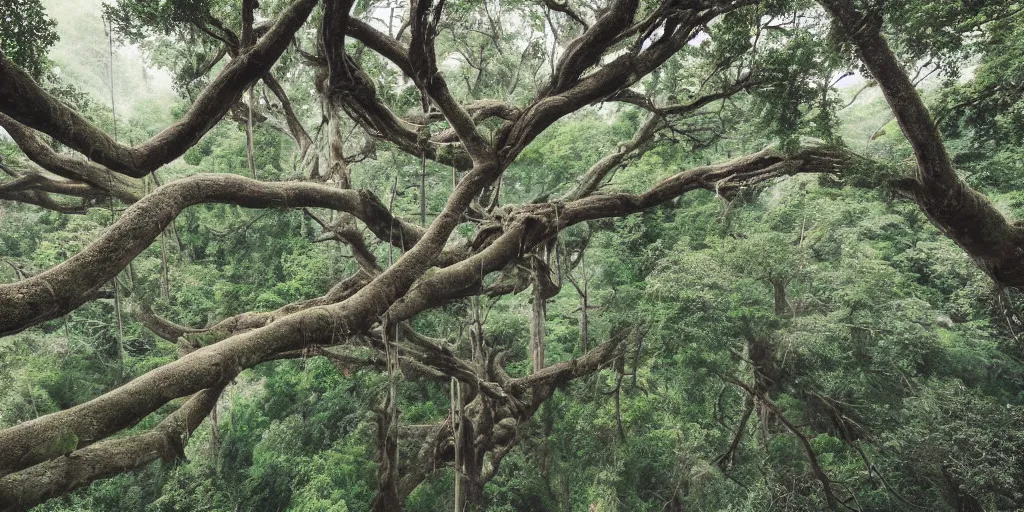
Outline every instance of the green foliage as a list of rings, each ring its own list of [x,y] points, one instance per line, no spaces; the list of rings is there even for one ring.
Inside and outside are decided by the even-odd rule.
[[[769,399],[807,442],[841,498],[865,511],[948,510],[969,497],[988,510],[1015,510],[1024,505],[1024,373],[1019,293],[997,289],[969,258],[888,185],[908,174],[909,151],[875,89],[846,107],[855,93],[836,79],[853,68],[852,56],[812,1],[772,0],[740,9],[709,24],[694,42],[636,88],[658,104],[681,104],[720,89],[749,71],[755,87],[679,121],[611,172],[598,193],[639,192],[687,168],[718,162],[775,145],[789,151],[810,138],[843,145],[873,158],[841,176],[796,176],[742,189],[732,200],[699,190],[635,215],[576,226],[559,234],[559,256],[574,263],[570,276],[588,291],[588,333],[584,340],[581,297],[563,273],[561,292],[547,302],[547,363],[569,360],[625,328],[625,353],[613,366],[563,387],[517,433],[517,444],[485,489],[490,510],[619,510],[812,511],[827,507],[802,441],[763,403]],[[199,328],[245,311],[267,311],[320,295],[357,268],[344,245],[317,241],[323,231],[310,217],[292,209],[258,211],[216,204],[188,208],[120,277],[125,332],[119,334],[113,300],[96,300],[63,318],[0,340],[0,428],[79,404],[177,357],[177,348],[142,328],[129,308],[143,302],[176,323]],[[104,480],[38,508],[45,511],[367,511],[377,488],[377,452],[374,414],[389,386],[381,370],[349,368],[312,357],[266,363],[242,373],[227,389],[215,414],[188,439],[187,461]],[[907,63],[931,58],[945,74],[929,91],[959,170],[1013,218],[1024,212],[1021,95],[1024,31],[1002,2],[914,2],[862,2],[882,9],[890,39]],[[449,2],[437,44],[454,94],[460,99],[498,98],[521,107],[546,80],[546,32],[552,24],[534,2]],[[237,1],[121,1],[103,10],[118,39],[140,45],[148,64],[168,70],[179,98],[144,97],[117,115],[122,140],[145,140],[182,115],[207,78],[195,73],[220,47],[195,26],[209,14],[238,32]],[[582,172],[629,140],[646,119],[644,111],[610,102],[563,119],[535,139],[502,177],[500,205],[558,198],[575,187]],[[52,268],[92,241],[112,222],[108,208],[70,217],[6,202],[0,206],[0,282]],[[80,88],[88,72],[43,76],[55,29],[36,2],[0,4],[0,43],[5,53],[104,128],[114,126],[102,81]],[[451,168],[410,157],[377,140],[370,159],[352,164],[354,185],[374,192],[405,220],[418,221],[420,172],[425,172],[428,220],[443,206],[453,186]],[[481,299],[487,343],[500,350],[512,378],[527,375],[531,292]],[[204,172],[250,175],[243,128],[226,118],[178,161],[159,170],[160,182]],[[314,125],[323,118],[314,75],[295,50],[315,48],[315,31],[300,34],[275,68],[301,120]],[[267,181],[303,178],[293,142],[271,121],[255,124],[256,174]],[[449,411],[447,386],[397,376],[400,427],[444,421]],[[468,301],[458,301],[414,318],[416,330],[444,340],[455,354],[468,354]],[[396,114],[420,112],[420,94],[387,62],[365,51],[360,62]],[[440,466],[409,498],[407,511],[450,510],[456,475]],[[10,144],[0,143],[5,163],[28,166]],[[382,266],[401,255],[397,248],[372,247]],[[63,436],[45,451],[71,451],[80,440]],[[257,14],[270,18],[288,2],[264,1]],[[764,388],[756,403],[734,381]],[[97,32],[89,44],[102,56],[108,41]],[[156,424],[171,407],[144,419],[137,432]],[[272,101],[257,84],[258,103],[273,114]],[[565,37],[579,34],[576,24],[555,24]],[[345,146],[347,156],[364,150],[354,136]],[[220,335],[200,334],[188,338],[214,344]],[[966,58],[978,59],[972,74],[961,73]],[[492,138],[498,121],[486,121],[481,129]],[[468,222],[452,237],[473,237]],[[360,2],[355,11],[380,9]]]
[[[0,3],[0,49],[7,57],[34,77],[38,79],[46,69],[48,50],[58,41],[58,36],[54,28],[56,23],[46,15],[41,0],[12,0]]]

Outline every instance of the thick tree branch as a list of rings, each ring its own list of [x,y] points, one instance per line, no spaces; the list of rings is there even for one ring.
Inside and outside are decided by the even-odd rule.
[[[911,189],[916,202],[933,223],[967,252],[983,270],[999,283],[1016,287],[1024,287],[1024,228],[1007,220],[984,196],[972,189],[957,175],[938,129],[916,89],[881,33],[881,20],[874,14],[859,12],[850,0],[819,0],[841,26],[845,36],[853,42],[859,56],[882,90],[904,134],[910,143],[918,164],[916,182]]]
[[[664,34],[645,48],[638,42],[635,49],[624,53],[586,76],[578,77],[584,70],[578,70],[575,64],[565,71],[559,71],[548,92],[524,110],[520,116],[497,135],[496,145],[501,162],[511,162],[538,135],[559,119],[589,104],[612,98],[650,73],[679,51],[710,20],[721,14],[748,4],[750,0],[733,1],[702,10],[692,9],[670,9]],[[579,47],[578,52],[595,63],[601,54],[593,55],[589,49]],[[609,20],[609,27],[621,27]],[[607,48],[607,44],[602,44],[598,48]],[[596,30],[596,24],[588,32]]]
[[[439,0],[435,6],[433,0],[416,0],[412,1],[411,34],[409,57],[414,79],[445,117],[476,164],[482,164],[493,160],[491,145],[482,137],[468,112],[453,97],[442,74],[438,71],[434,43],[441,14],[445,1]]]
[[[153,312],[152,307],[148,304],[136,304],[133,310],[135,317],[142,325],[162,339],[174,343],[187,334],[194,333],[203,332],[203,329],[195,329],[175,323],[160,316]]]
[[[520,391],[532,388],[553,388],[564,384],[570,381],[590,374],[609,365],[617,357],[621,356],[618,349],[622,341],[626,338],[628,331],[622,331],[603,344],[599,345],[579,358],[561,362],[544,368],[528,376],[512,380],[511,389]]]
[[[332,307],[315,308],[286,317],[263,328],[243,333],[186,355],[90,401],[71,408],[34,419],[0,431],[0,477],[64,455],[75,449],[91,445],[117,432],[130,427],[169,401],[208,388],[217,388],[226,384],[240,371],[260,363],[281,352],[302,349],[315,344],[336,344],[345,337],[345,332],[366,329],[372,322],[374,305],[361,300]],[[62,441],[74,438],[74,447]]]
[[[0,125],[11,137],[27,157],[33,162],[48,171],[65,178],[86,183],[128,204],[134,203],[142,197],[145,187],[139,180],[118,174],[87,160],[57,153],[40,139],[34,131],[4,114],[0,114]]]
[[[158,459],[173,462],[184,457],[183,450],[189,436],[214,408],[223,388],[219,387],[200,391],[151,430],[137,435],[104,441],[82,449],[70,452],[66,457],[57,458],[23,471],[0,478],[0,511],[22,511],[27,510],[51,498],[63,495],[100,479],[139,469]]]
[[[528,210],[514,215],[503,233],[482,251],[458,263],[434,272],[409,289],[436,257],[465,207],[491,175],[486,168],[474,170],[462,180],[446,207],[415,246],[387,270],[349,298],[339,303],[311,308],[281,318],[255,330],[243,332],[189,354],[89,402],[0,431],[0,475],[5,475],[67,453],[58,441],[73,434],[80,447],[92,444],[135,423],[170,400],[222,384],[238,372],[280,354],[314,345],[335,345],[353,334],[365,332],[376,324],[391,326],[408,319],[422,311],[481,289],[483,276],[501,268],[572,223],[605,216],[625,215],[666,201],[691,189],[729,186],[793,172],[825,172],[836,167],[835,154],[810,149],[804,160],[790,160],[767,151],[727,164],[696,169],[670,178],[643,195],[619,194],[607,201],[597,195],[563,205],[529,205]],[[294,193],[269,205],[295,204]],[[238,177],[231,177],[253,187],[269,186]],[[335,191],[346,199],[351,191]],[[291,187],[320,187],[308,185],[282,184]],[[551,377],[546,384],[557,384],[559,378]],[[253,200],[267,201],[261,193]],[[148,203],[149,197],[133,207]],[[187,188],[192,195],[202,192]],[[174,208],[158,202],[158,207]],[[577,370],[565,369],[569,376]]]
[[[6,192],[0,191],[0,200],[4,200],[29,204],[60,213],[66,214],[83,215],[88,213],[88,202],[83,202],[77,205],[61,202],[51,197],[48,193],[36,190],[20,190]]]
[[[279,17],[267,34],[248,50],[232,60],[201,94],[183,118],[148,141],[134,148],[121,145],[108,135],[44,90],[0,51],[0,110],[18,122],[47,134],[96,162],[114,171],[134,177],[142,177],[180,156],[216,124],[252,83],[264,75],[270,69],[287,47],[296,31],[302,26],[318,0],[295,0]]]
[[[420,229],[392,217],[385,206],[369,193],[337,189],[321,185],[305,183],[264,183],[234,175],[197,175],[167,184],[133,205],[97,240],[67,261],[30,279],[0,286],[0,308],[6,312],[0,320],[0,336],[15,333],[35,324],[58,317],[80,306],[91,293],[114,276],[147,247],[185,207],[202,203],[229,203],[255,208],[319,207],[349,212],[367,224],[374,233],[386,239],[405,237],[406,243],[415,243],[421,236]]]
[[[198,350],[87,403],[26,422],[0,432],[0,476],[56,457],[64,453],[53,441],[68,435],[75,435],[82,444],[91,444],[135,423],[169,400],[222,384],[228,377],[277,353],[316,344],[332,344],[350,334],[365,331],[431,266],[472,200],[497,175],[497,162],[485,162],[466,175],[451,195],[448,203],[416,244],[393,265],[350,298],[338,304],[311,309],[287,316],[262,328],[234,336],[214,345]],[[105,236],[68,262],[36,277],[56,278],[65,289],[61,295],[49,291],[55,287],[43,279],[19,290],[31,295],[33,307],[26,308],[15,290],[19,283],[0,288],[0,306],[11,304],[17,315],[15,321],[5,321],[4,332],[15,332],[34,321],[61,314],[52,304],[55,297],[64,297],[66,304],[78,301],[76,294],[83,285],[80,275],[68,276],[62,270],[104,265],[104,259],[120,259],[125,264],[149,243],[145,238],[154,227],[140,226],[139,216],[161,230],[184,204],[195,204],[195,197],[219,197],[208,186],[195,190],[194,180],[181,180],[186,183],[172,193],[154,194],[133,206],[140,213],[128,215],[109,229]],[[353,207],[352,191],[325,192],[322,187],[305,184],[286,184],[311,193],[318,204],[312,206],[337,207],[329,198]],[[240,205],[295,206],[296,194],[283,194],[268,202],[265,194],[254,192],[269,185],[247,180],[250,193]],[[127,241],[133,245],[134,254],[127,258],[110,243]],[[215,176],[220,179],[246,180],[239,177]],[[236,191],[244,181],[232,186]]]
[[[405,75],[411,78],[415,75],[409,60],[408,50],[400,42],[377,30],[367,23],[357,19],[348,19],[347,35],[361,42],[396,65]]]
[[[727,195],[739,189],[777,177],[802,173],[834,173],[839,172],[859,157],[843,150],[824,147],[812,147],[787,155],[771,148],[723,163],[691,169],[663,180],[647,191],[641,194],[616,193],[591,196],[564,204],[558,221],[562,227],[597,218],[627,215],[661,204],[692,190],[701,189],[713,191],[720,195]],[[543,209],[542,205],[530,205],[529,209]]]
[[[211,345],[229,337],[266,326],[275,321],[295,313],[317,307],[335,304],[349,298],[369,282],[372,276],[365,271],[359,271],[334,286],[322,296],[289,304],[269,312],[246,312],[223,319],[208,327],[201,329],[188,329],[176,338],[167,340],[179,343],[180,349],[187,353],[200,348]],[[166,320],[161,319],[165,323],[176,325]],[[174,334],[165,328],[164,333]]]
[[[335,103],[372,136],[395,144],[401,151],[419,157],[424,157],[446,165],[451,165],[462,171],[469,170],[474,164],[465,152],[451,145],[443,146],[430,141],[425,129],[397,116],[379,99],[373,81],[349,55],[342,53],[330,57],[328,66],[332,69],[339,69],[328,85],[327,97]]]
[[[638,0],[613,0],[607,12],[582,34],[570,43],[558,62],[555,73],[548,87],[544,92],[545,96],[557,95],[565,91],[578,80],[582,73],[597,64],[603,55],[622,31],[630,27],[640,5]]]

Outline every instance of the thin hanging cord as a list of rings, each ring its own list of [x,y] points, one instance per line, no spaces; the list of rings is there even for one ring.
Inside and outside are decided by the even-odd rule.
[[[114,140],[118,141],[117,124],[115,105],[114,74],[112,33],[113,29],[112,23],[108,21],[107,25],[109,60],[110,91],[111,111],[113,122],[113,128],[112,132]]]
[[[160,238],[161,260],[161,294],[163,299],[169,303],[170,299],[169,273],[167,259],[167,231],[166,228],[161,232]],[[155,183],[155,173],[154,176],[153,174]]]
[[[426,189],[425,185],[426,181],[426,172],[425,155],[421,155],[420,191],[420,221],[422,227],[426,227]]]
[[[394,202],[397,194],[398,174],[396,171],[389,201],[388,210],[390,215],[388,248],[389,268],[394,262],[394,246],[393,242],[394,238],[394,225],[395,221],[394,210]]]
[[[253,179],[257,179],[257,175],[254,157],[253,124],[253,103],[255,100],[253,90],[255,86],[254,84],[248,91],[248,113],[246,129],[246,141],[247,159]]]
[[[115,309],[117,328],[117,339],[118,357],[120,369],[120,375],[122,382],[125,377],[125,354],[123,342],[124,338],[124,333],[120,295],[120,289],[117,277],[116,275],[113,280]],[[112,37],[113,29],[112,23],[106,22],[108,39],[111,110],[113,125],[112,133],[115,143],[118,139],[116,113],[115,107],[113,41]],[[111,226],[115,221],[115,210],[112,196],[109,196],[110,222]]]

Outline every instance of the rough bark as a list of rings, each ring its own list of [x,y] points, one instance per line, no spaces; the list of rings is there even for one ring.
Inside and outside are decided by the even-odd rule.
[[[556,71],[558,78],[548,90],[548,94],[543,95],[523,110],[522,114],[499,133],[495,144],[502,162],[511,162],[538,135],[559,119],[589,104],[612,98],[656,69],[674,55],[694,37],[704,25],[720,15],[750,4],[754,0],[739,0],[710,5],[696,4],[683,9],[668,9],[649,19],[650,30],[663,21],[671,29],[645,49],[641,45],[648,35],[641,35],[631,49],[585,76],[578,76],[577,66],[570,61],[561,61]],[[601,52],[595,56],[584,47],[577,50],[588,59],[599,59],[612,42],[633,34],[634,24],[619,31],[600,30],[602,37],[609,40],[598,45]],[[588,33],[597,33],[598,28],[595,24],[580,38],[589,39]],[[609,19],[606,26],[621,27]],[[630,2],[620,2],[615,5],[624,5]]]
[[[818,0],[835,19],[845,35],[853,43],[860,58],[878,84],[913,150],[917,164],[915,182],[911,187],[914,198],[922,210],[936,226],[968,253],[979,267],[1004,286],[1024,287],[1024,228],[1007,220],[984,196],[971,188],[957,175],[937,126],[912,82],[881,33],[882,23],[877,14],[860,12],[850,0]]]
[[[30,129],[6,115],[0,113],[0,125],[12,138],[27,157],[42,168],[64,178],[85,183],[128,204],[133,203],[143,196],[146,187],[141,181],[118,174],[87,160],[57,153],[39,139],[37,135]]]
[[[0,112],[25,125],[45,133],[97,163],[117,172],[134,177],[142,177],[180,156],[218,122],[239,99],[246,89],[267,72],[287,47],[296,32],[305,22],[318,0],[295,0],[279,17],[266,34],[249,49],[230,62],[200,95],[184,117],[149,140],[135,147],[124,146],[44,90],[0,52]]]
[[[370,193],[303,183],[262,183],[236,176],[197,176],[173,182],[140,199],[121,193],[135,204],[95,242],[70,260],[46,272],[0,288],[0,309],[12,312],[0,320],[0,336],[72,311],[149,245],[183,208],[199,203],[224,202],[259,208],[296,207],[330,208],[358,217],[379,238],[407,251],[386,270],[365,256],[366,275],[323,296],[265,313],[244,313],[203,329],[180,326],[143,309],[138,316],[157,334],[173,341],[185,338],[189,352],[178,359],[86,403],[0,431],[0,484],[36,471],[62,481],[55,494],[97,478],[138,467],[159,456],[130,458],[111,447],[145,450],[155,441],[144,435],[108,440],[174,399],[222,386],[242,370],[269,360],[305,354],[323,354],[344,370],[352,365],[379,368],[385,364],[382,331],[394,328],[401,334],[395,350],[399,367],[433,380],[455,379],[464,396],[465,428],[458,428],[460,480],[468,502],[483,507],[483,486],[515,443],[518,426],[529,419],[558,386],[607,366],[620,356],[621,335],[574,360],[543,367],[543,357],[534,355],[535,369],[527,378],[511,379],[481,334],[475,338],[473,360],[458,358],[445,344],[413,332],[406,322],[427,309],[484,292],[484,277],[495,271],[518,277],[517,268],[536,258],[532,253],[568,226],[594,219],[627,215],[662,204],[692,190],[704,189],[727,195],[741,187],[797,172],[838,172],[849,155],[829,148],[811,148],[789,155],[770,150],[725,163],[689,170],[660,182],[645,193],[592,195],[612,170],[652,138],[660,112],[619,153],[599,162],[566,200],[481,211],[473,205],[532,139],[561,117],[595,102],[611,99],[670,58],[714,17],[753,2],[749,0],[688,3],[657,8],[641,22],[633,23],[637,2],[621,0],[571,45],[546,91],[523,111],[489,99],[464,105],[455,101],[438,69],[433,46],[444,2],[413,2],[409,48],[349,16],[350,0],[330,0],[325,4],[321,55],[309,58],[327,71],[324,97],[371,132],[410,154],[449,163],[467,173],[457,180],[444,208],[425,229],[398,220]],[[42,131],[117,172],[139,177],[181,154],[215,123],[260,76],[285,107],[288,130],[301,148],[311,143],[268,71],[315,4],[314,0],[297,0],[261,38],[257,27],[243,30],[242,41],[210,20],[235,58],[199,99],[182,121],[136,149],[120,146],[40,90],[0,56],[0,91],[0,110],[14,122]],[[401,436],[382,436],[381,443],[388,464],[380,506],[392,510],[436,467],[453,461],[454,432],[451,424],[406,427]],[[424,97],[424,114],[402,119],[378,98],[372,81],[345,51],[345,34],[353,35],[412,77]],[[32,145],[34,134],[26,127],[26,153],[37,152],[33,159],[112,195],[115,190],[99,182],[110,173],[100,165],[76,166]],[[487,224],[470,246],[448,243],[455,227],[480,215]],[[536,271],[537,319],[543,319],[543,300],[553,288],[546,268]],[[392,456],[408,430],[421,447],[406,463]],[[96,454],[84,476],[68,476],[62,465],[85,454]],[[330,127],[332,165],[345,166],[337,125]],[[491,142],[481,135],[478,124],[495,117],[506,121]],[[430,136],[429,125],[445,120],[451,128]],[[659,25],[665,33],[649,46],[641,46]],[[517,284],[491,293],[509,293],[523,289]],[[323,228],[358,246],[325,222]],[[31,107],[14,105],[8,91]],[[344,347],[357,339],[362,348]]]
[[[90,293],[112,278],[156,239],[182,209],[195,204],[220,202],[255,208],[320,207],[351,213],[367,224],[373,232],[388,239],[404,235],[406,243],[415,243],[421,235],[419,228],[391,217],[384,206],[369,193],[345,190],[309,183],[291,182],[265,183],[234,175],[196,175],[161,187],[125,211],[121,218],[103,233],[101,237],[70,259],[47,271],[25,280],[0,286],[0,306],[6,313],[0,320],[0,335],[9,335],[35,324],[61,316],[83,304]]]
[[[484,173],[470,173],[460,184],[446,210],[440,214],[416,246],[364,288],[340,303],[317,307],[287,315],[263,327],[237,334],[150,372],[117,389],[83,404],[0,431],[0,475],[5,475],[64,454],[57,441],[70,435],[78,439],[78,447],[89,445],[134,424],[170,400],[225,383],[233,375],[278,353],[316,345],[336,345],[349,335],[366,331],[379,321],[392,326],[427,309],[480,290],[482,276],[505,267],[510,262],[570,224],[602,217],[624,215],[661,203],[694,188],[715,188],[715,183],[735,176],[747,181],[778,176],[786,172],[820,172],[834,169],[834,154],[810,149],[803,159],[788,159],[768,151],[734,162],[687,171],[665,181],[640,196],[628,194],[587,198],[562,205],[559,216],[554,205],[529,205],[529,212],[516,217],[503,234],[481,252],[436,272],[409,289],[436,256],[459,218],[452,212],[462,210],[480,189]],[[557,376],[573,369],[548,372],[550,366],[531,376],[557,384]],[[268,186],[240,177],[214,176],[219,180],[235,180],[255,187]],[[323,187],[304,184],[279,184],[283,186],[310,187],[319,192]],[[333,190],[346,199],[352,191]],[[262,193],[252,200],[266,201]],[[290,197],[276,197],[281,203]],[[210,195],[212,187],[203,187]]]
[[[200,391],[151,430],[131,436],[104,441],[0,479],[0,510],[15,512],[27,510],[51,498],[62,495],[89,484],[96,480],[139,469],[158,459],[176,461],[184,457],[183,450],[189,436],[214,408],[223,388],[219,387]]]

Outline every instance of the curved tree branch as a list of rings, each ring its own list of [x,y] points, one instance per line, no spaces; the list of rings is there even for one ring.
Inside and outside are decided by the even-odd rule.
[[[933,223],[972,257],[979,266],[997,282],[1014,287],[1024,287],[1024,228],[1008,220],[982,195],[968,186],[957,174],[936,124],[910,79],[881,33],[881,20],[877,15],[859,12],[850,0],[818,0],[841,26],[845,36],[853,42],[858,55],[879,85],[913,151],[918,165],[916,183],[911,188],[916,202]]]
[[[295,0],[279,17],[271,29],[254,45],[229,63],[200,95],[184,117],[149,140],[136,147],[128,147],[120,144],[79,114],[45,91],[0,51],[0,110],[18,122],[47,134],[96,162],[114,171],[133,177],[142,177],[180,156],[214,126],[239,99],[245,90],[270,69],[287,47],[296,31],[304,24],[318,0]]]
[[[483,276],[507,265],[566,226],[589,219],[627,214],[661,203],[692,189],[734,185],[795,172],[820,172],[832,170],[837,165],[832,155],[821,150],[811,150],[804,160],[792,160],[766,151],[728,164],[695,169],[666,180],[643,195],[619,194],[607,200],[597,195],[563,205],[529,205],[512,218],[505,232],[479,253],[434,273],[410,288],[435,259],[466,206],[488,177],[487,169],[477,169],[460,182],[447,207],[410,251],[373,281],[342,302],[306,309],[286,316],[254,330],[243,332],[191,353],[84,404],[32,420],[0,432],[0,477],[57,457],[69,451],[59,441],[73,435],[79,447],[90,445],[136,423],[171,399],[222,385],[239,372],[283,352],[302,349],[314,345],[334,345],[354,334],[363,333],[376,324],[388,326],[407,320],[420,312],[481,289]],[[264,184],[233,175],[201,176],[213,183],[235,180],[233,187],[248,191],[240,205],[294,206],[297,198],[317,199],[326,207],[352,206],[354,191],[335,190],[328,195],[321,186],[302,184]],[[155,219],[148,217],[146,222],[156,222],[157,234],[176,208],[189,201],[180,195],[205,195],[206,199],[218,198],[216,187],[196,185],[197,180],[184,180],[164,186],[174,193],[153,194],[132,207],[164,212]],[[111,259],[109,244],[125,243],[143,247],[149,242],[135,240],[132,230],[144,230],[127,216],[85,252],[94,262],[101,254]],[[292,190],[268,200],[265,187],[277,185]],[[50,288],[44,279],[35,286]],[[54,269],[39,276],[54,275]]]
[[[174,461],[184,457],[184,447],[189,436],[215,407],[223,386],[200,391],[151,430],[137,435],[104,441],[17,473],[0,478],[0,509],[7,511],[24,511],[49,499],[62,495],[89,484],[96,480],[139,469],[158,459]]]
[[[385,207],[371,193],[337,189],[317,184],[291,182],[283,183],[265,183],[234,175],[196,175],[163,186],[133,205],[97,240],[67,261],[47,271],[22,281],[0,286],[0,308],[6,313],[0,320],[0,336],[16,333],[32,325],[61,316],[83,304],[91,293],[114,276],[147,247],[185,207],[202,203],[229,203],[255,208],[320,207],[351,213],[367,224],[374,233],[386,240],[404,238],[406,243],[415,244],[422,234],[419,228],[392,217]]]
[[[626,52],[586,76],[579,76],[585,69],[577,70],[575,63],[565,70],[560,70],[548,89],[548,93],[523,110],[523,114],[503,129],[496,138],[496,147],[502,163],[511,162],[537,136],[557,120],[587,105],[612,98],[650,73],[678,52],[704,25],[717,16],[751,3],[751,0],[738,0],[699,10],[695,6],[690,9],[672,9],[665,19],[666,27],[671,25],[672,31],[666,30],[662,36],[645,48],[638,44],[634,50]],[[596,62],[602,54],[593,55],[589,49],[581,48],[575,50],[591,61]],[[626,31],[630,29],[608,21],[609,26]],[[587,33],[599,29],[596,23]],[[606,50],[608,44],[597,45]]]
[[[11,137],[27,157],[33,162],[48,171],[65,178],[86,183],[128,204],[134,203],[142,197],[145,187],[139,180],[119,174],[87,160],[57,153],[40,139],[34,131],[4,114],[0,114],[0,125]]]

